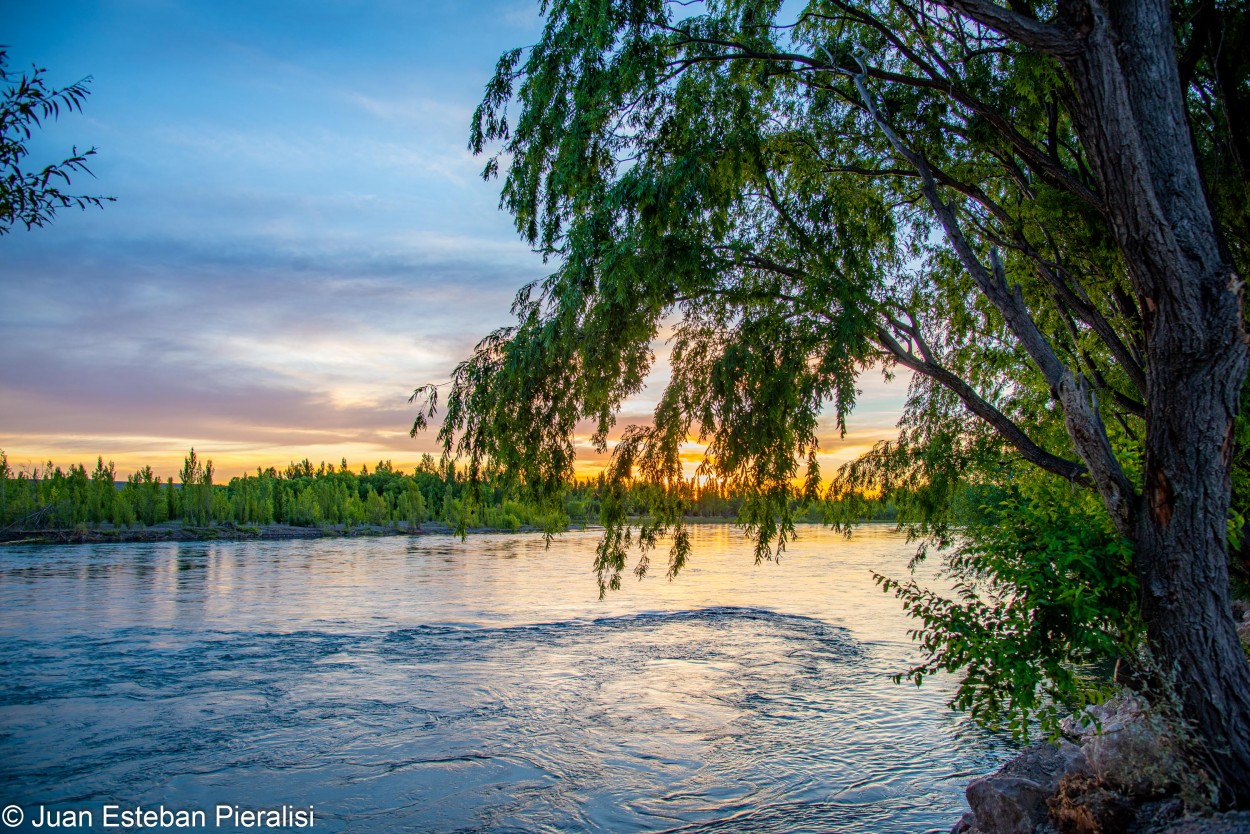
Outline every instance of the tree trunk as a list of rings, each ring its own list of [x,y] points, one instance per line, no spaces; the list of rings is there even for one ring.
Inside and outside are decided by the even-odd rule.
[[[1166,0],[1079,0],[1061,11],[1083,45],[1063,58],[1074,82],[1082,142],[1094,165],[1113,230],[1125,258],[1145,320],[1147,348],[1147,436],[1143,491],[1133,535],[1136,543],[1135,566],[1150,646],[1176,687],[1197,748],[1220,781],[1225,800],[1250,808],[1250,668],[1235,632],[1228,595],[1227,532],[1233,428],[1247,362],[1240,281],[1219,238],[1194,158],[1176,60],[1169,6]]]

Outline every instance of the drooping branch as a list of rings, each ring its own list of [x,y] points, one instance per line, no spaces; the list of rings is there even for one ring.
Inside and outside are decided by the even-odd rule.
[[[1134,535],[1137,496],[1114,454],[1104,427],[1083,380],[1078,380],[1060,360],[1030,314],[1019,287],[1008,286],[1003,265],[996,251],[991,249],[992,267],[988,270],[973,250],[952,210],[941,197],[936,180],[925,157],[907,146],[880,113],[861,73],[853,79],[869,113],[897,153],[914,166],[920,175],[925,198],[938,219],[959,260],[981,291],[1000,313],[1007,325],[1043,376],[1064,413],[1066,427],[1075,449],[1087,468],[1118,530],[1128,538]]]
[[[1134,388],[1141,394],[1146,390],[1145,372],[1137,354],[1123,341],[1111,323],[1090,299],[1084,287],[1060,265],[1046,260],[1018,229],[1013,229],[1010,239],[997,238],[1000,245],[1018,251],[1032,262],[1035,272],[1051,286],[1060,302],[1077,318],[1097,334],[1123,368]],[[938,183],[963,195],[981,206],[1007,230],[1017,225],[1009,212],[977,185],[963,181],[931,165],[930,172]],[[913,168],[882,166],[871,168],[861,166],[826,164],[823,169],[832,173],[846,173],[869,177],[921,178],[919,172]],[[1115,391],[1113,396],[1133,413],[1140,414],[1141,404]]]
[[[1091,300],[1083,285],[1061,265],[1045,259],[1018,229],[1011,231],[1011,239],[1006,239],[981,226],[980,231],[993,242],[1016,251],[1028,258],[1035,272],[1052,290],[1058,305],[1090,328],[1104,343],[1121,366],[1136,390],[1143,395],[1146,390],[1146,373],[1138,357],[1123,340],[1112,324]],[[964,192],[957,184],[951,185],[946,178],[935,172],[935,177],[943,184],[963,193],[970,193],[976,199],[975,190]],[[1006,225],[1009,221],[1004,212],[996,215]]]
[[[1037,271],[1055,291],[1064,304],[1076,314],[1082,322],[1090,326],[1108,347],[1138,392],[1144,393],[1147,389],[1145,371],[1132,352],[1119,336],[1110,323],[1090,301],[1078,284],[1075,290],[1064,278],[1060,268],[1053,268],[1044,263],[1036,252],[1030,253]]]
[[[941,364],[912,316],[904,311],[910,321],[905,322],[887,313],[882,314],[883,324],[877,326],[875,341],[898,363],[929,378],[954,393],[972,413],[981,418],[1029,462],[1073,482],[1087,487],[1092,485],[1083,465],[1050,453],[1033,441],[1018,424],[978,393],[971,384]],[[748,266],[800,281],[808,278],[802,270],[781,264],[763,255],[748,252],[740,254],[726,265]],[[802,299],[783,293],[774,293],[775,297],[788,301],[800,308],[807,306]],[[918,355],[900,343],[890,330],[903,336],[918,350]],[[823,311],[809,309],[808,313],[829,318]]]
[[[1012,149],[1044,180],[1078,198],[1100,213],[1106,213],[1102,197],[1065,168],[1056,156],[1034,144],[1000,111],[968,92],[957,80],[951,66],[934,50],[930,50],[941,67],[941,71],[919,56],[892,27],[846,2],[836,2],[837,6],[860,22],[873,28],[901,54],[924,74],[924,78],[872,68],[860,68],[872,78],[935,91],[949,97],[992,126],[1009,144]],[[853,67],[844,65],[835,68],[842,74],[852,77],[858,74]],[[1017,15],[1024,20],[1059,33],[1054,27],[1023,15]],[[920,24],[913,14],[908,15],[913,27],[923,37]]]

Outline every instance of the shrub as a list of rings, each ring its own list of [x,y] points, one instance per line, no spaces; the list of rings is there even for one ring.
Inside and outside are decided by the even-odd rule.
[[[1031,719],[1038,718],[1045,733],[1056,735],[1058,719],[1074,708],[1102,700],[1111,690],[1111,682],[1094,671],[1135,650],[1143,637],[1128,542],[1116,534],[1097,496],[1042,475],[998,491],[966,518],[958,544],[944,552],[944,575],[953,581],[953,598],[920,586],[914,580],[900,581],[877,575],[878,584],[901,599],[906,610],[924,624],[910,633],[922,646],[923,662],[895,678],[920,682],[940,670],[963,674],[950,704],[990,727],[1008,727],[1016,737],[1028,737]]]

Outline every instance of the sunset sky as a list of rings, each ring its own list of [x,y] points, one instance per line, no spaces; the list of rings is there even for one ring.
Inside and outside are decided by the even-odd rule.
[[[101,211],[63,210],[51,227],[28,232],[21,226],[0,239],[0,444],[14,467],[114,460],[121,477],[146,463],[171,476],[189,447],[215,461],[221,477],[301,458],[370,465],[383,458],[407,467],[434,446],[432,437],[408,438],[414,412],[406,399],[416,385],[442,381],[483,335],[507,322],[515,290],[549,269],[518,238],[507,215],[497,210],[498,182],[484,182],[466,144],[470,117],[500,51],[535,40],[540,22],[536,1],[479,2],[124,0],[54,4],[3,2],[10,72],[46,66],[49,82],[60,87],[93,75],[86,111],[49,126],[33,142],[32,165],[59,161],[75,146],[98,146],[93,179],[77,178],[73,189],[118,198]],[[825,464],[837,464],[894,433],[906,381],[886,385],[870,373],[847,439],[828,431]],[[621,424],[647,420],[655,388],[627,406]]]

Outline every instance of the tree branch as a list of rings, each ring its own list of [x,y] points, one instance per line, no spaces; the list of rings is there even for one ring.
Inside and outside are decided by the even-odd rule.
[[[928,73],[928,78],[861,66],[858,72],[854,67],[839,65],[830,55],[826,61],[798,53],[761,51],[735,41],[695,36],[680,27],[661,26],[668,31],[683,36],[686,40],[673,42],[675,46],[702,45],[734,50],[736,54],[704,55],[683,58],[670,62],[670,66],[683,67],[688,64],[742,59],[795,64],[810,70],[821,70],[852,78],[862,72],[875,79],[933,91],[948,96],[991,124],[1010,144],[1013,149],[1045,180],[1077,197],[1101,213],[1105,213],[1105,206],[1100,196],[1050,157],[1046,151],[1033,145],[1007,118],[984,102],[970,95],[951,78],[942,75],[909,52],[905,52],[921,71]],[[1050,26],[1033,21],[1038,26]]]
[[[1067,431],[1121,534],[1131,537],[1135,532],[1137,496],[1113,452],[1103,424],[1083,379],[1078,380],[1058,358],[1028,311],[1019,287],[1009,287],[1005,275],[1005,268],[996,250],[991,249],[992,272],[982,264],[963,233],[953,211],[941,198],[935,178],[925,157],[909,148],[880,114],[861,73],[853,79],[868,111],[896,151],[917,169],[921,177],[924,194],[961,262],[981,291],[999,311],[1008,327],[1040,371],[1063,410]]]
[[[1008,417],[983,398],[964,380],[935,362],[916,356],[905,348],[882,326],[877,332],[878,343],[901,364],[933,380],[954,393],[972,413],[981,418],[1028,461],[1038,467],[1084,486],[1092,486],[1084,466],[1052,454],[1039,446]],[[910,334],[911,330],[893,319],[892,324],[901,326]]]
[[[1080,47],[1076,39],[1054,24],[1044,23],[1031,16],[1008,9],[987,0],[936,0],[939,4],[962,14],[984,25],[1029,48],[1056,58],[1067,58],[1076,54]]]

